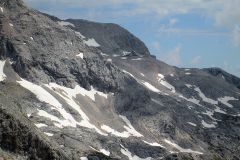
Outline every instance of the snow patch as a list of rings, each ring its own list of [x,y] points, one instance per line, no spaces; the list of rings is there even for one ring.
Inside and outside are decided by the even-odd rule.
[[[187,72],[186,71],[185,75],[191,75],[191,73]]]
[[[15,26],[11,23],[8,24],[12,27]]]
[[[85,44],[91,47],[100,47],[100,45],[94,40],[96,39],[91,38],[86,41],[84,41]]]
[[[54,83],[46,84],[44,86],[51,90],[61,97],[62,98],[81,115],[82,119],[81,122],[77,122],[72,116],[72,115],[67,112],[58,101],[56,98],[55,98],[47,91],[42,87],[34,84],[23,79],[20,80],[22,81],[17,81],[21,86],[27,89],[37,96],[37,98],[41,101],[47,103],[51,105],[53,109],[55,109],[62,115],[64,119],[62,120],[61,120],[57,117],[50,114],[45,111],[41,110],[38,110],[38,115],[44,117],[48,118],[53,121],[55,121],[54,125],[60,128],[67,126],[75,127],[79,125],[86,128],[95,129],[98,133],[102,135],[107,135],[103,133],[98,129],[98,128],[89,122],[89,118],[88,117],[81,109],[81,108],[74,100],[78,94],[80,94],[84,96],[87,96],[94,101],[95,101],[95,95],[97,94],[103,97],[107,98],[107,95],[101,92],[96,91],[95,89],[91,88],[91,90],[89,91],[79,86],[77,86],[73,89],[61,86],[58,85]]]
[[[216,128],[215,124],[212,124],[206,123],[203,119],[202,122],[201,122],[204,128]]]
[[[94,101],[95,101],[95,96],[96,94],[101,96],[105,98],[107,98],[107,94],[97,91],[91,87],[91,90],[89,91],[77,85],[74,89],[69,88],[53,83],[49,83],[51,84],[45,86],[51,89],[56,93],[62,98],[72,107],[81,115],[82,119],[83,120],[79,123],[76,123],[79,125],[87,128],[94,129],[100,134],[105,136],[108,135],[102,132],[94,125],[89,122],[89,118],[88,117],[83,111],[81,108],[74,100],[78,94],[80,94],[88,97]],[[63,91],[65,92],[60,92]]]
[[[134,61],[139,61],[143,59],[141,58],[137,58],[135,59],[130,59]]]
[[[0,82],[6,79],[7,76],[5,75],[3,71],[4,70],[5,62],[7,61],[4,61],[0,60]]]
[[[111,64],[112,60],[113,59],[108,58],[107,61],[108,62],[110,62]]]
[[[128,58],[126,57],[121,57],[121,59],[126,60]]]
[[[142,83],[150,90],[157,93],[160,93],[161,91],[149,83],[147,82]]]
[[[167,148],[165,147],[164,146],[160,144],[155,142],[153,143],[148,142],[143,140],[143,142],[151,146],[164,148]]]
[[[100,149],[100,152],[107,156],[111,155],[110,154],[110,152],[104,149]]]
[[[176,92],[175,87],[170,84],[164,79],[164,75],[163,75],[159,73],[157,78],[158,78],[159,83],[161,84],[170,90],[171,90],[171,92],[175,93]]]
[[[127,131],[119,132],[106,125],[102,125],[101,128],[102,129],[108,133],[109,133],[118,137],[127,138],[131,136],[137,137],[141,137],[144,135],[142,135],[134,129],[134,128],[131,124],[129,120],[124,116],[120,116],[122,115],[118,116],[127,124],[123,126],[126,130]]]
[[[217,120],[213,117],[214,113],[213,111],[209,111],[207,110],[206,112],[202,112],[202,114],[209,116],[211,119],[215,120]]]
[[[218,98],[218,102],[219,101],[223,104],[229,107],[229,108],[233,108],[233,105],[228,102],[229,101],[239,100],[233,97],[225,96],[226,97]]]
[[[128,74],[135,79],[136,79],[136,77],[127,71],[125,70],[121,70],[125,73]]]
[[[195,87],[195,89],[194,90],[198,92],[200,97],[201,97],[203,101],[211,104],[216,105],[218,104],[218,101],[216,101],[210,98],[206,97],[200,89],[199,87]]]
[[[88,160],[88,158],[86,157],[80,157],[80,160]]]
[[[191,122],[186,122],[189,124],[195,127],[198,126],[196,124]]]
[[[74,89],[65,87],[63,86],[61,86],[55,83],[51,83],[48,85],[45,86],[52,88],[53,89],[57,89],[65,91],[66,94],[64,95],[70,98],[76,98],[77,95],[80,94],[84,96],[88,96],[90,98],[94,101],[95,101],[95,95],[99,95],[107,99],[108,95],[102,92],[96,90],[92,87],[91,86],[91,90],[86,90],[86,89],[81,87],[78,85],[76,85]]]
[[[170,141],[170,140],[165,139],[164,141],[168,144],[174,147],[180,151],[180,152],[191,153],[200,154],[204,154],[202,152],[196,151],[189,149],[185,149],[181,147],[175,143]]]
[[[37,123],[39,124],[35,124],[38,128],[45,127],[47,127],[47,125],[42,123]]]
[[[120,115],[118,116],[128,125],[123,127],[132,135],[136,137],[143,137],[143,135],[136,131],[133,126],[132,126],[130,122],[127,118],[127,117]]]
[[[163,104],[159,101],[153,98],[151,98],[152,101],[157,104],[163,106]]]
[[[54,134],[46,132],[43,133],[46,134],[46,135],[51,137],[51,136],[55,135]]]
[[[132,52],[127,51],[123,51],[122,54],[122,56],[125,56],[131,53]]]
[[[134,155],[127,149],[121,145],[122,146],[121,151],[121,153],[128,157],[129,160],[151,160],[151,157],[145,158],[141,158],[136,155]]]
[[[16,82],[18,83],[23,87],[35,94],[37,98],[41,101],[49,104],[56,107],[56,108],[60,108],[63,106],[58,102],[59,101],[55,98],[48,92],[43,88],[40,86],[34,84],[26,80],[22,79],[19,81]]]
[[[187,84],[184,85],[190,89],[194,86],[193,85]]]
[[[179,95],[179,97],[184,99],[189,102],[193,103],[199,106],[203,106],[199,103],[201,102],[193,97],[191,98],[187,98],[182,95]]]
[[[113,53],[113,57],[118,57],[120,55],[114,54]]]
[[[58,24],[62,26],[70,26],[75,27],[75,25],[69,22],[63,21],[58,21]]]
[[[216,106],[216,109],[214,111],[219,113],[226,114],[228,114],[226,112],[220,109],[220,107]]]
[[[30,37],[31,40],[34,40],[33,37]]]
[[[1,12],[3,13],[4,11],[2,7],[0,7]]]
[[[170,74],[171,77],[174,77],[174,74]]]
[[[128,132],[127,131],[121,132],[119,132],[106,125],[102,125],[101,128],[102,130],[106,131],[106,132],[116,136],[118,137],[127,138],[130,136]]]
[[[83,36],[80,32],[76,32],[75,30],[75,34],[79,37],[83,39],[87,37]]]
[[[140,72],[141,76],[145,77],[145,76],[142,72],[141,74]]]
[[[59,128],[63,128],[65,126],[69,126],[76,127],[76,123],[74,124],[73,122],[72,124],[67,122],[68,121],[61,120],[57,117],[46,112],[47,111],[42,110],[38,110],[38,113],[37,114],[42,117],[44,117],[50,119],[52,121],[54,121],[54,125]]]
[[[103,56],[109,56],[106,54],[101,52],[100,54]]]
[[[83,58],[83,53],[82,52],[77,55],[76,56],[81,58],[82,60]]]

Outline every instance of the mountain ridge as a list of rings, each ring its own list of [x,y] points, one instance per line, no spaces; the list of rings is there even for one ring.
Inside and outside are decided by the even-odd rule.
[[[34,10],[29,9],[22,5],[22,1],[11,0],[7,2],[16,7],[13,2],[17,2],[18,10],[9,9],[2,4],[3,10],[0,14],[1,45],[0,50],[0,104],[1,108],[0,125],[0,148],[5,151],[0,153],[0,157],[10,152],[14,158],[18,154],[20,159],[119,159],[134,159],[139,160],[162,159],[192,159],[196,160],[205,159],[238,159],[239,155],[240,111],[240,92],[238,86],[238,79],[231,81],[231,76],[221,71],[226,78],[216,76],[215,72],[205,69],[177,68],[160,61],[151,56],[146,46],[137,38],[121,27],[115,26],[117,28],[99,27],[97,22],[92,27],[88,27],[90,22],[76,20],[74,25],[71,20],[62,20]],[[107,45],[110,40],[115,45]],[[119,38],[122,32],[124,36]]]

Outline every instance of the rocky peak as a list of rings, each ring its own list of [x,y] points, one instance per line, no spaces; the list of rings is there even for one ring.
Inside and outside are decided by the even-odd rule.
[[[73,24],[74,24],[75,27],[71,28],[77,31],[82,33],[83,35],[87,37],[94,38],[101,46],[101,50],[105,53],[111,55],[115,54],[119,54],[121,55],[127,52],[129,53],[134,52],[140,55],[147,56],[151,55],[150,54],[148,49],[142,41],[138,38],[125,29],[120,26],[116,24],[110,23],[101,23],[93,22],[85,20],[79,20],[69,19],[65,21],[67,21]]]
[[[1,6],[5,7],[3,8],[8,8],[10,10],[14,10],[19,9],[25,7],[24,4],[25,3],[21,0],[1,0],[0,5]]]
[[[203,69],[212,75],[218,77],[220,77],[224,79],[229,83],[234,85],[238,88],[240,89],[240,78],[237,77],[233,75],[228,73],[220,68],[216,68],[217,67],[213,68],[209,68]]]

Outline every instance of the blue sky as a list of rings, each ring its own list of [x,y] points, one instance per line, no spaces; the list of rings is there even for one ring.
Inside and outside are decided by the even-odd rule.
[[[29,6],[36,9],[54,15],[63,19],[69,18],[93,20],[94,21],[119,24],[141,39],[147,46],[152,54],[156,55],[158,59],[162,60],[169,64],[181,67],[197,67],[201,68],[208,67],[220,67],[227,71],[240,77],[240,12],[239,8],[240,4],[240,0],[25,0]]]

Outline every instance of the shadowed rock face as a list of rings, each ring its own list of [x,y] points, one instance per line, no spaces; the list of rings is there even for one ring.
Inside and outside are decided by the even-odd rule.
[[[223,70],[219,68],[205,68],[207,69],[203,69],[208,72],[214,76],[225,79],[225,80],[231,84],[235,85],[236,87],[240,89],[240,78],[237,77],[228,73]]]
[[[69,20],[63,21],[55,17],[28,9],[20,0],[10,0],[0,4],[0,55],[0,157],[9,157],[13,159],[95,159],[167,159],[178,160],[192,159],[196,160],[209,159],[239,159],[240,127],[240,100],[239,79],[219,69],[197,69],[179,68],[171,66],[150,56],[148,49],[140,40],[124,29],[114,24],[104,24],[80,20]]]

